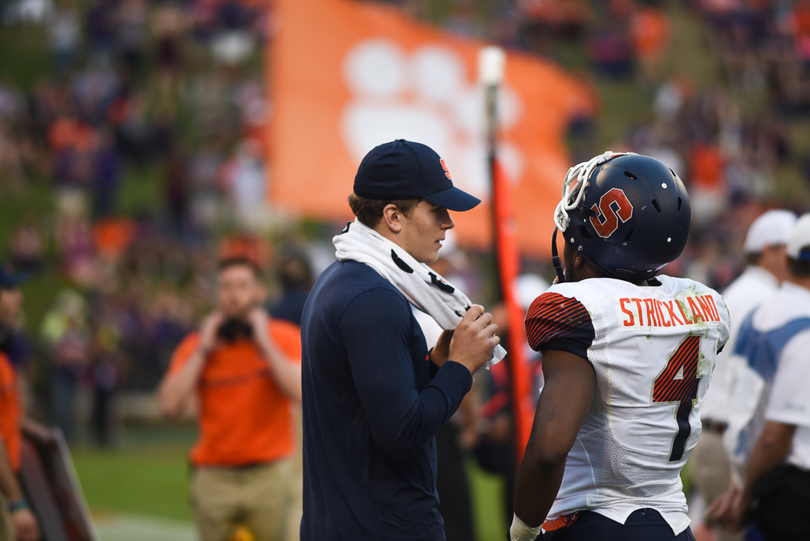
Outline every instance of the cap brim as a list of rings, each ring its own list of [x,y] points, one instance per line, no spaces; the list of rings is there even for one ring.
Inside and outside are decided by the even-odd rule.
[[[479,204],[481,200],[455,187],[446,190],[423,196],[425,199],[434,204],[453,211],[461,212],[470,210]]]

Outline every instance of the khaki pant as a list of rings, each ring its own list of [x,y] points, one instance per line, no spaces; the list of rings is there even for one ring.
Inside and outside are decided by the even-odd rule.
[[[690,464],[693,482],[706,503],[707,508],[714,500],[728,489],[730,484],[731,465],[722,442],[722,435],[715,432],[703,431],[700,436],[690,458]],[[739,541],[743,539],[742,534],[733,534],[718,526],[712,529],[715,541]]]
[[[13,524],[11,516],[7,508],[7,500],[0,494],[0,541],[15,541],[15,536]]]
[[[218,467],[200,467],[193,471],[190,490],[194,517],[202,541],[227,541],[239,526],[245,526],[251,533],[256,541],[280,541],[284,539],[287,519],[293,491],[294,478],[291,459],[284,459],[273,463],[240,468]]]
[[[302,434],[301,411],[300,405],[295,408],[296,442],[297,451],[292,460],[293,482],[293,487],[290,506],[287,521],[285,541],[300,541],[300,526],[303,513],[303,493]]]

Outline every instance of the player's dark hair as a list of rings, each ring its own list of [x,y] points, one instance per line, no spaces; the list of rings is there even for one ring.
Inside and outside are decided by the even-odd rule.
[[[250,258],[243,256],[235,256],[222,259],[218,262],[217,268],[219,273],[229,268],[239,266],[249,268],[257,279],[261,280],[262,276],[262,272],[258,264]]]
[[[745,255],[745,262],[747,266],[754,266],[758,265],[760,261],[762,256],[762,252],[746,252]]]
[[[789,257],[788,258],[788,269],[790,274],[798,278],[805,278],[810,277],[810,261],[803,260],[799,260]]]
[[[352,211],[361,223],[371,228],[376,227],[379,223],[383,216],[383,211],[386,206],[390,204],[394,205],[407,217],[413,209],[421,200],[421,198],[413,199],[384,201],[365,198],[352,193],[348,198],[349,205]]]

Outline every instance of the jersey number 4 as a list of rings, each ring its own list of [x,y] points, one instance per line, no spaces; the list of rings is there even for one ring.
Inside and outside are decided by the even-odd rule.
[[[698,385],[700,380],[697,376],[697,367],[699,358],[700,336],[690,336],[684,340],[670,359],[666,367],[661,374],[655,381],[653,387],[653,403],[679,403],[676,417],[678,428],[673,443],[669,462],[682,460],[686,442],[691,432],[691,427],[689,419],[697,393]]]

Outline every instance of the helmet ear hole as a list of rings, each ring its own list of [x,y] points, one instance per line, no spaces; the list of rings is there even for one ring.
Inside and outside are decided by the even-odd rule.
[[[678,199],[678,203],[677,207],[678,211],[680,211],[682,207],[683,202],[682,198],[679,197]]]
[[[631,229],[622,241],[621,244],[623,245],[627,245],[635,229]]]
[[[630,172],[628,171],[624,171],[624,175],[634,180],[637,180],[637,177]]]
[[[657,200],[653,199],[652,202],[653,207],[654,207],[658,214],[661,214],[661,208]]]
[[[581,236],[587,240],[591,240],[592,238],[591,234],[589,232],[585,226],[579,226],[579,231]]]

